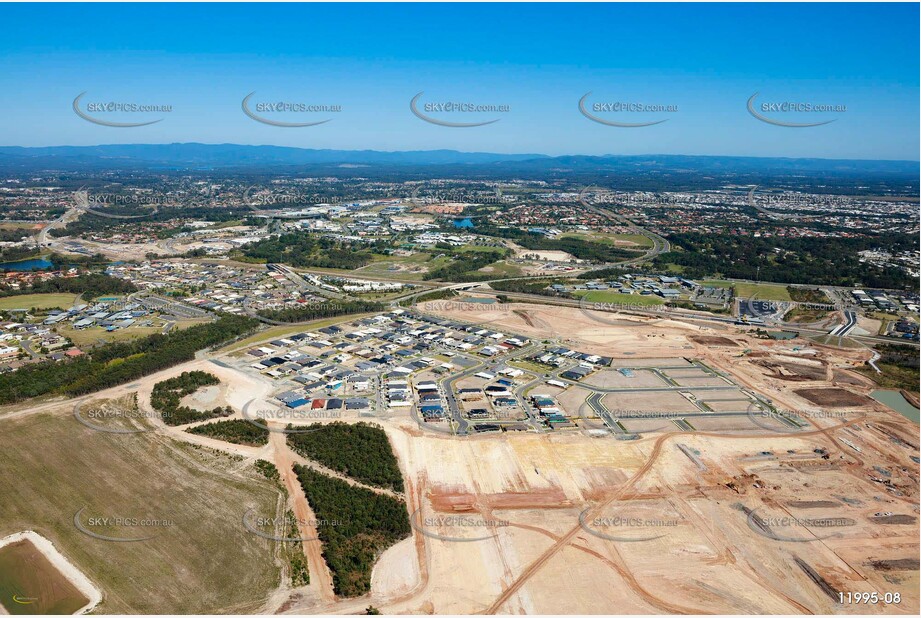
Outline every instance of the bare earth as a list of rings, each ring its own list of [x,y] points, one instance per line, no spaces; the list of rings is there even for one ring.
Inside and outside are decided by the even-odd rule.
[[[551,614],[760,613],[805,614],[853,613],[916,615],[919,610],[918,465],[918,427],[867,397],[871,384],[834,382],[834,372],[862,364],[870,354],[867,350],[830,348],[803,341],[756,340],[731,328],[716,329],[671,319],[605,314],[606,324],[578,309],[522,304],[438,313],[461,320],[482,322],[540,340],[551,339],[580,350],[615,357],[614,366],[683,367],[664,371],[701,399],[717,402],[713,409],[733,410],[748,401],[743,391],[751,391],[808,420],[807,428],[776,431],[748,425],[744,417],[693,418],[694,432],[671,425],[629,441],[588,431],[500,433],[458,438],[424,432],[406,414],[376,421],[385,429],[404,473],[407,510],[414,522],[413,536],[384,552],[374,570],[370,595],[354,600],[333,597],[318,543],[304,543],[312,585],[294,595],[282,587],[264,610],[291,614],[360,613],[370,604],[387,614]],[[193,368],[214,372],[223,382],[214,396],[238,410],[252,398],[267,400],[275,385],[263,376],[196,360],[141,380],[138,392],[142,410],[155,382]],[[179,439],[230,451],[248,458],[262,457],[278,463],[297,519],[313,520],[312,511],[287,469],[295,459],[277,434],[264,449],[234,446],[160,425],[157,430]],[[688,411],[694,408],[676,392],[605,394],[608,407]],[[829,592],[900,592],[900,604],[841,605]],[[685,359],[694,359],[731,378],[738,388],[695,392],[703,375]],[[559,392],[556,399],[572,418],[590,391],[575,386]],[[804,378],[791,385],[782,372],[759,361],[779,357]],[[585,383],[623,387],[624,376],[612,368]],[[822,405],[841,405],[844,395],[816,400],[814,389],[833,389],[849,395],[844,412]],[[808,359],[797,358],[792,347],[813,350]],[[712,336],[732,343],[714,346]]]

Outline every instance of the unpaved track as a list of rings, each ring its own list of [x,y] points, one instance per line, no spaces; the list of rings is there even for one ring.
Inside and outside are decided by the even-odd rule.
[[[306,539],[318,539],[318,532],[315,524],[316,519],[293,468],[294,459],[286,441],[286,434],[278,431],[271,431],[269,441],[273,451],[275,464],[291,499],[292,505],[297,522],[300,536]],[[303,541],[302,545],[308,564],[310,582],[308,588],[323,602],[333,602],[335,598],[331,574],[322,554],[322,544],[319,540]]]
[[[609,497],[589,511],[586,520],[598,516],[608,506],[623,496],[625,492],[633,487],[652,468],[662,451],[664,445],[670,438],[693,435],[729,439],[752,439],[751,435],[728,436],[719,433],[692,431],[694,432],[674,432],[657,438],[649,458],[628,481]],[[583,530],[581,526],[576,525],[526,568],[522,573],[493,603],[484,613],[489,614],[499,613],[507,601],[522,588],[524,584],[577,536]],[[625,571],[624,578],[646,601],[670,613],[701,613],[696,610],[690,610],[653,597],[643,589],[629,573]],[[796,438],[820,434],[827,435],[829,431],[842,428],[865,420],[865,415],[830,427],[797,433]]]

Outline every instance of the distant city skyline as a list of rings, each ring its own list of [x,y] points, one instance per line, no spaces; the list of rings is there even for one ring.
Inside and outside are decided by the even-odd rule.
[[[366,4],[4,5],[5,34],[0,40],[4,69],[0,74],[0,146],[39,146],[192,142],[287,146],[316,149],[401,151],[449,149],[467,152],[603,155],[672,154],[802,158],[919,160],[918,4],[842,4],[402,4]],[[117,112],[106,109],[107,103],[164,106],[154,111]],[[445,102],[488,106],[489,111],[444,112]],[[827,105],[828,112],[789,111],[788,106]]]

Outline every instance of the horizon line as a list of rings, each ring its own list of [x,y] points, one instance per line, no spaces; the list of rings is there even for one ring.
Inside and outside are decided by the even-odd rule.
[[[371,152],[387,154],[445,152],[474,155],[529,156],[540,158],[586,157],[597,158],[636,157],[691,157],[714,158],[771,159],[787,160],[885,162],[912,163],[921,165],[921,160],[911,159],[879,159],[777,156],[718,154],[656,153],[616,154],[612,153],[600,154],[590,154],[570,153],[554,155],[542,153],[515,152],[469,151],[448,148],[411,150],[382,150],[371,148],[356,149],[314,148],[273,144],[250,144],[230,142],[209,143],[205,142],[164,142],[158,143],[131,142],[127,143],[104,143],[89,145],[62,144],[39,146],[24,146],[16,144],[0,145],[0,148],[40,149],[45,148],[91,148],[127,146],[183,146],[188,145],[211,146],[236,146],[254,148],[267,147],[316,152]]]

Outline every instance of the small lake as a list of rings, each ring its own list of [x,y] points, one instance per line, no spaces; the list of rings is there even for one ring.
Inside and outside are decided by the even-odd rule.
[[[893,390],[876,390],[871,393],[871,397],[879,402],[896,411],[915,423],[919,423],[919,409],[911,405],[899,391]]]
[[[52,262],[44,258],[34,258],[32,259],[0,263],[0,271],[26,271],[47,269],[53,266]]]
[[[468,218],[462,219],[456,219],[453,223],[454,227],[459,228],[473,228],[474,226],[472,219]]]
[[[457,300],[460,302],[476,303],[483,304],[494,304],[497,302],[496,299],[491,298],[473,297],[459,297]]]

